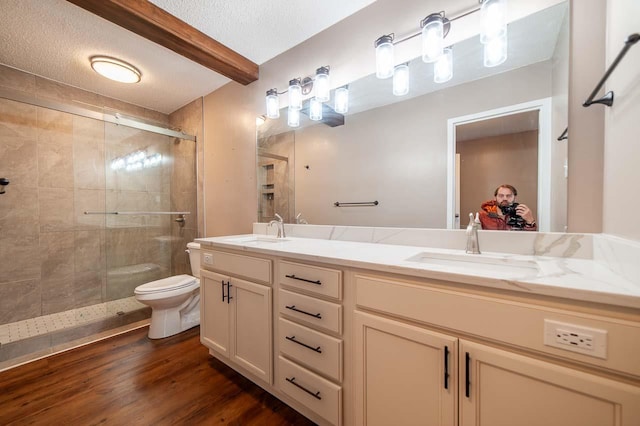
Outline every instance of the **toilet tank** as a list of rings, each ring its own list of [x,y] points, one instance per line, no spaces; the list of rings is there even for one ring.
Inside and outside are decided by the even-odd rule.
[[[195,277],[200,278],[200,243],[191,242],[187,244],[187,252],[189,253],[192,275]]]

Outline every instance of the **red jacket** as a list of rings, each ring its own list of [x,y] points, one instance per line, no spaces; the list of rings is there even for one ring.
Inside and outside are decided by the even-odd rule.
[[[483,230],[514,230],[537,231],[537,225],[527,226],[526,225],[522,228],[515,228],[507,225],[504,215],[501,217],[498,213],[499,208],[495,200],[489,200],[482,203],[480,212],[479,213],[479,218]]]

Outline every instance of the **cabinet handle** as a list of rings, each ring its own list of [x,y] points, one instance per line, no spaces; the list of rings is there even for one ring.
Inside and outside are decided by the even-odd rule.
[[[319,400],[323,399],[320,396],[320,391],[315,392],[315,393],[307,389],[299,384],[295,382],[295,377],[292,377],[290,380],[287,376],[286,378],[286,382],[287,381],[305,392],[318,399]]]
[[[233,297],[230,296],[230,287],[232,287],[232,284],[231,286],[230,281],[227,281],[227,303],[230,304],[230,301]]]
[[[293,305],[289,306],[284,306],[288,309],[307,315],[314,317],[318,319],[322,319],[321,313],[313,314],[299,309],[294,306],[296,305]]]
[[[448,390],[449,369],[449,353],[448,346],[445,346],[444,349],[444,388]]]
[[[224,280],[221,280],[222,299],[222,302],[226,301],[225,300],[225,284]]]
[[[295,339],[295,336],[288,337],[290,336],[285,336],[286,339],[305,347],[309,349],[318,353],[322,353],[321,347],[319,346],[315,348],[306,344]]]
[[[314,284],[320,285],[322,284],[320,280],[311,280],[297,277],[293,274],[290,275],[285,275],[285,277],[289,278],[306,282]]]
[[[468,352],[466,352],[465,355],[465,395],[468,399],[470,396],[470,356]]]

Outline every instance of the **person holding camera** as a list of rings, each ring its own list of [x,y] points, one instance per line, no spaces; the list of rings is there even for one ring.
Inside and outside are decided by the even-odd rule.
[[[479,214],[482,229],[487,230],[514,230],[537,231],[537,225],[532,212],[525,204],[515,202],[517,194],[516,188],[508,184],[501,184],[494,192],[494,199],[483,202]]]

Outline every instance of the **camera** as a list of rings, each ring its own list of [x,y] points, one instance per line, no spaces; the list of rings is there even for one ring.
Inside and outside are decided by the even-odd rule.
[[[523,228],[526,222],[519,214],[518,216],[516,209],[519,203],[512,203],[514,204],[504,206],[500,206],[501,211],[505,217],[506,223],[509,226],[513,228]]]

